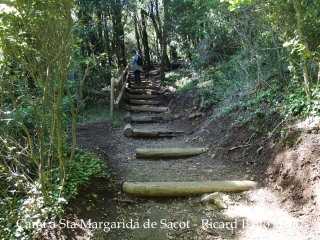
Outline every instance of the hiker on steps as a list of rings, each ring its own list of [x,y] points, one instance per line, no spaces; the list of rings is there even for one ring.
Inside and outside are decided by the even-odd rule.
[[[142,68],[143,63],[142,58],[137,52],[138,51],[132,50],[132,54],[134,54],[134,55],[130,64],[134,73],[135,79],[135,84],[140,85],[141,83],[141,75],[140,77],[142,70],[143,72],[143,66]]]

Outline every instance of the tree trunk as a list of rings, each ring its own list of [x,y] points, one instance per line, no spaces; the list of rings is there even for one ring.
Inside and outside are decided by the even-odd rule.
[[[156,35],[156,39],[155,42],[156,42],[155,46],[157,50],[157,54],[159,55],[159,53],[161,50],[159,52],[158,44],[159,42],[161,47],[162,37],[161,25],[160,18],[159,20],[155,14],[154,15],[153,9],[154,7],[152,1],[151,4],[151,9],[149,13],[148,13],[144,10],[142,8],[141,13],[142,14],[149,16],[151,20],[155,30]]]
[[[192,195],[201,195],[206,193],[219,192],[237,192],[249,190],[250,188],[254,187],[258,184],[253,181],[206,181],[204,182],[125,182],[123,185],[123,191],[128,194],[145,197],[180,197]]]
[[[303,41],[302,22],[302,1],[300,0],[292,0],[296,13],[297,32],[298,34],[299,39],[303,45],[307,47],[305,42]],[[304,89],[306,94],[309,101],[310,103],[311,99],[310,82],[308,72],[307,61],[304,55],[302,53],[301,55],[301,66],[303,71],[304,85]]]
[[[164,7],[164,11],[163,28],[163,32],[161,41],[162,53],[161,60],[160,73],[160,77],[161,81],[164,81],[165,79],[165,72],[166,62],[168,62],[167,49],[167,36],[168,28],[167,30],[168,20],[168,10],[169,0],[163,0]]]
[[[118,68],[121,69],[126,67],[125,49],[124,36],[124,27],[122,21],[122,10],[121,1],[119,0],[114,0],[112,10],[113,8],[113,19],[114,39],[114,49],[116,49],[116,53],[118,62]]]
[[[135,27],[134,25],[135,29],[135,34],[137,45],[138,51],[140,54],[142,49],[141,48],[140,39],[140,35],[138,29],[138,23],[139,25],[138,20],[136,15],[136,11],[134,14],[135,23]]]
[[[271,30],[272,39],[274,46],[276,50],[278,66],[279,70],[278,69],[279,73],[279,77],[281,81],[281,84],[284,84],[285,79],[284,76],[284,70],[283,63],[282,63],[279,45],[278,37],[274,35],[276,34]]]
[[[141,10],[141,14],[142,32],[142,40],[144,51],[144,64],[147,69],[151,69],[152,67],[150,57],[150,52],[148,40],[148,36],[146,26],[145,16]]]
[[[103,18],[103,34],[104,32],[103,38],[104,46],[106,53],[106,65],[107,65],[111,66],[112,60],[112,54],[111,45],[108,26],[108,20],[106,15],[104,13]]]

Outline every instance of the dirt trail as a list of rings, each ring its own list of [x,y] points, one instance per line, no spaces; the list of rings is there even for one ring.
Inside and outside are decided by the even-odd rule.
[[[195,239],[320,239],[319,208],[320,196],[319,189],[319,181],[316,177],[312,183],[298,184],[301,179],[284,181],[290,177],[294,177],[297,167],[287,165],[283,161],[291,162],[294,152],[299,154],[313,142],[314,146],[319,146],[319,132],[309,133],[295,149],[281,149],[261,136],[253,133],[245,127],[233,126],[234,118],[221,116],[213,109],[206,110],[206,117],[188,118],[189,114],[196,111],[199,104],[193,92],[175,98],[170,108],[171,113],[180,113],[181,117],[170,122],[143,125],[143,128],[162,128],[184,130],[185,134],[172,138],[129,138],[124,136],[123,127],[115,128],[109,123],[103,122],[86,125],[78,130],[78,143],[80,147],[92,150],[106,160],[113,178],[112,182],[102,179],[94,179],[88,187],[82,190],[77,199],[69,204],[67,213],[69,221],[78,223],[90,221],[94,224],[99,222],[104,225],[64,230],[56,239],[90,239],[135,240]],[[259,182],[258,188],[246,192],[220,195],[226,205],[226,209],[218,209],[214,206],[203,205],[200,201],[201,197],[195,197],[164,199],[153,199],[137,198],[125,195],[122,191],[121,184],[126,181],[207,181],[209,180],[255,180]],[[155,160],[135,159],[135,148],[162,147],[188,147],[209,147],[209,151],[199,156],[177,159],[159,159]],[[319,148],[315,147],[313,151],[294,159],[294,164],[307,158],[311,161],[307,165],[319,163]],[[273,126],[281,121],[275,116]],[[120,113],[125,116],[125,110]],[[282,171],[286,171],[286,177]]]

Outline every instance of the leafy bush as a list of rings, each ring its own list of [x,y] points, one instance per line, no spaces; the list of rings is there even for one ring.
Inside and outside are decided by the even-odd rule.
[[[75,156],[75,159],[71,159],[66,162],[66,183],[64,187],[64,196],[68,199],[75,197],[77,193],[79,186],[89,184],[91,177],[109,177],[108,173],[106,170],[106,166],[102,164],[102,161],[94,154],[90,152],[83,150],[78,150]]]
[[[289,117],[290,116],[301,116],[306,117],[311,115],[315,116],[316,115],[320,115],[320,93],[315,90],[313,95],[310,101],[308,99],[300,83],[299,83],[294,79],[293,78],[290,85],[288,85],[284,92],[283,96],[284,96],[283,102],[281,104],[281,110],[283,114],[284,115]],[[312,89],[316,89],[316,86],[313,86]]]

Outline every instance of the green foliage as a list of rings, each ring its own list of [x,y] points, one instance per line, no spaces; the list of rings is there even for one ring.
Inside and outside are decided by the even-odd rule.
[[[233,112],[234,112],[239,109],[238,103],[232,103],[234,104],[230,104],[225,107],[222,108],[221,111],[224,116],[228,116],[229,115]]]
[[[294,79],[293,78],[290,85],[286,88],[283,101],[281,105],[281,110],[284,115],[288,117],[293,116],[301,116],[306,117],[310,115],[314,116],[316,115],[320,116],[320,96],[319,92],[314,94],[310,102],[302,88],[299,87],[300,84]],[[313,89],[316,88],[314,85]]]
[[[189,81],[192,77],[192,70],[191,70],[187,68],[183,68],[176,71],[168,72],[165,76],[165,80],[162,82],[161,83],[162,86],[172,86],[176,88],[178,88],[182,86]]]
[[[246,94],[242,96],[238,96],[236,99],[230,100],[232,102],[226,106],[221,108],[221,111],[224,116],[234,116],[235,119],[232,125],[236,127],[245,125],[251,130],[256,133],[262,134],[267,133],[270,126],[272,126],[274,117],[278,116],[278,114],[273,115],[279,110],[278,104],[279,105],[282,99],[279,95],[281,88],[275,85],[273,88],[267,88],[257,93]]]
[[[314,116],[316,115],[320,116],[320,93],[318,92],[314,92],[312,99],[310,103],[310,107],[309,109],[310,115]]]
[[[76,196],[80,187],[89,183],[92,177],[109,177],[107,169],[102,160],[92,153],[88,151],[79,149],[76,153],[74,159],[70,159],[66,161],[66,176],[65,183],[61,185],[59,181],[59,174],[56,169],[52,174],[52,178],[56,180],[54,187],[49,193],[50,199],[50,204],[46,204],[40,190],[40,184],[38,180],[30,182],[20,174],[17,178],[15,184],[18,188],[14,189],[8,185],[1,185],[0,192],[6,191],[6,195],[1,199],[0,210],[0,224],[1,222],[0,235],[0,239],[34,239],[42,228],[47,227],[42,224],[57,221],[63,215],[63,206],[67,201]],[[0,175],[4,176],[5,173],[3,168],[0,168]],[[33,227],[32,223],[38,223]]]
[[[88,105],[83,109],[79,115],[79,122],[82,124],[95,123],[100,122],[113,121],[110,117],[110,113],[109,102],[98,102],[98,103],[90,105]],[[121,116],[118,112],[114,112],[114,118],[113,123],[114,127],[118,127],[122,125],[123,121]]]
[[[178,89],[176,93],[186,92],[194,89],[197,88],[198,81],[194,79],[190,81],[189,81]]]
[[[40,190],[39,192],[40,185],[38,182],[34,182],[34,184],[24,188],[28,193],[27,195],[22,197],[20,192],[18,192],[11,195],[15,197],[15,204],[9,208],[8,206],[1,206],[0,209],[1,215],[4,218],[0,218],[1,223],[0,234],[1,239],[34,239],[40,229],[46,227],[39,224],[50,221],[56,217],[61,213],[61,209],[62,203],[65,203],[65,199],[59,197],[59,195],[57,191],[50,192],[50,200],[52,200],[52,204],[46,205]],[[32,222],[38,223],[39,226],[32,227]],[[4,199],[7,201],[10,199]]]
[[[82,56],[79,47],[78,47],[75,58],[75,62],[69,74],[70,82],[72,86],[72,92],[74,92],[76,96],[81,98],[81,104],[90,105],[104,100],[110,96],[110,91],[107,89],[110,84],[111,74],[111,69],[106,63],[106,58],[105,54],[94,55],[87,57]]]
[[[66,180],[63,192],[63,196],[67,199],[74,198],[77,194],[80,186],[87,185],[90,181],[92,177],[105,177],[103,178],[109,177],[107,170],[105,165],[103,165],[102,160],[92,153],[88,151],[82,150],[78,150],[75,156],[75,159],[71,159],[66,162]]]
[[[242,6],[247,5],[255,1],[253,0],[221,0],[221,2],[226,2],[230,4],[228,8],[230,11],[234,11],[238,12],[238,11],[241,7]]]
[[[61,197],[66,189],[72,193],[64,194],[74,196],[75,188],[90,176],[96,175],[99,168],[96,158],[86,155],[79,160],[82,165],[75,169],[74,144],[70,154],[67,150],[67,133],[72,122],[72,129],[75,129],[75,117],[74,104],[77,98],[72,93],[69,85],[72,81],[68,81],[69,71],[73,63],[72,29],[73,21],[71,14],[72,1],[36,1],[32,3],[23,0],[13,1],[7,9],[1,4],[0,16],[1,20],[0,29],[1,54],[0,59],[1,74],[0,83],[0,125],[1,129],[0,146],[0,174],[1,178],[0,191],[0,212],[1,219],[0,238],[11,239],[32,239],[39,229],[17,225],[17,221],[41,221],[53,220],[60,214],[62,205],[65,200]],[[68,176],[71,183],[70,188],[66,180],[66,174],[67,166],[74,175]],[[85,176],[80,174],[79,171],[85,172]],[[94,165],[90,165],[92,159]],[[81,154],[77,155],[79,159]]]
[[[206,0],[190,1],[181,0],[172,2],[170,9],[170,29],[174,29],[172,36],[172,40],[180,43],[177,46],[180,53],[190,60],[195,68],[203,68],[208,66],[214,62],[223,60],[230,54],[236,50],[237,46],[233,40],[234,36],[232,28],[228,20],[230,14],[227,8],[227,4],[222,3],[218,0],[210,1]]]
[[[85,85],[83,89],[83,96],[85,100],[89,104],[93,104],[99,101],[102,101],[106,99],[110,98],[110,91],[106,90],[111,78],[111,74],[110,70],[106,68],[101,66],[98,66],[90,70],[90,74],[89,74]]]
[[[240,127],[246,124],[250,121],[250,118],[246,118],[243,116],[238,116],[233,122],[231,126],[234,127]]]

